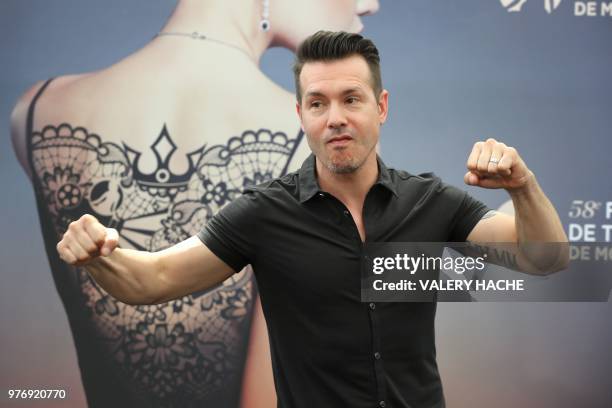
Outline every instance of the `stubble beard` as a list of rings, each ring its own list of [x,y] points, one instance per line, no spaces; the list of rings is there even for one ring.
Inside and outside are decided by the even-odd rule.
[[[354,163],[352,159],[347,163],[335,163],[330,160],[326,165],[329,171],[335,174],[349,174],[353,173],[359,169],[363,165],[363,161],[360,163]]]
[[[357,161],[357,158],[354,156],[349,154],[348,157],[335,161],[331,156],[329,159],[325,164],[325,165],[329,171],[335,174],[342,175],[351,174],[355,172],[361,168],[367,160],[375,146],[374,144],[369,150],[363,157],[361,160]]]
[[[308,136],[307,141],[312,152],[326,169],[331,173],[339,175],[345,175],[354,173],[362,167],[372,152],[376,147],[376,143],[372,144],[369,148],[366,147],[367,151],[361,159],[346,151],[336,151],[326,155],[325,146],[318,146],[312,142]]]

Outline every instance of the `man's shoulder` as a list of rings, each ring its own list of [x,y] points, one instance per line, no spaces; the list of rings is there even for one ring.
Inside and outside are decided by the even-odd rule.
[[[441,187],[444,184],[439,176],[438,176],[433,172],[427,172],[416,174],[411,173],[405,170],[392,168],[388,168],[388,172],[392,183],[400,188],[406,188],[410,189],[419,188],[432,188],[436,189]]]
[[[394,167],[389,167],[388,170],[391,177],[396,177],[402,180],[414,179],[410,181],[423,182],[427,182],[440,178],[433,172],[427,172],[416,174],[411,173],[405,170],[393,168]]]
[[[426,172],[417,174],[413,174],[403,170],[399,170],[390,168],[389,173],[393,184],[396,186],[399,196],[412,200],[417,200],[422,203],[429,202],[433,199],[445,201],[460,201],[464,199],[467,194],[465,190],[443,181],[444,180],[433,172]]]
[[[233,199],[225,206],[221,210],[219,214],[223,214],[222,218],[228,219],[241,220],[249,224],[265,218],[272,217],[279,208],[287,208],[293,202],[298,200],[292,196],[295,194],[292,188],[297,185],[297,179],[295,173],[289,173],[283,176],[267,180],[258,184],[248,185],[243,188],[242,193]]]
[[[297,196],[299,183],[299,171],[294,171],[279,177],[273,178],[258,184],[245,187],[243,194],[249,194],[259,196],[270,197],[282,195]]]

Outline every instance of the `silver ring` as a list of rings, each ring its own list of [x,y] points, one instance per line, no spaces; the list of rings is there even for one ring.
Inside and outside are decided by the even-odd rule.
[[[489,160],[489,163],[493,163],[498,164],[499,162],[499,160],[497,159],[493,159],[493,158]]]

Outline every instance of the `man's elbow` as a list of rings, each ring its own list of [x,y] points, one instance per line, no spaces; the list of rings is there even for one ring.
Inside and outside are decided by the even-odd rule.
[[[546,255],[541,257],[538,261],[534,262],[537,268],[537,274],[540,275],[546,276],[566,270],[570,264],[570,248],[569,244],[566,240],[565,242],[559,242],[547,245],[548,249],[545,251]]]
[[[569,267],[570,263],[570,245],[567,237],[565,233],[563,233],[562,240],[559,242],[554,244],[557,249],[557,261],[552,269],[551,273],[553,273],[565,270]]]

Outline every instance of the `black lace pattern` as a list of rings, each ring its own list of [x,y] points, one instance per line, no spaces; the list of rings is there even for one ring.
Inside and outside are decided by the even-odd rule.
[[[94,214],[104,225],[118,229],[121,247],[150,251],[159,251],[196,234],[218,210],[238,196],[243,188],[283,174],[300,138],[291,139],[281,132],[273,133],[268,130],[246,131],[222,145],[205,145],[185,156],[189,168],[182,174],[172,173],[170,162],[178,148],[164,125],[150,149],[157,162],[155,168],[144,169],[140,162],[143,154],[129,145],[106,142],[99,136],[83,128],[64,123],[58,126],[48,126],[31,134],[31,160],[38,197],[43,203],[57,235],[45,240],[59,240],[70,222],[87,213]],[[115,300],[94,282],[83,269],[73,268],[78,277],[81,303],[89,315],[90,332],[100,352],[99,358],[105,359],[130,387],[148,401],[155,401],[161,406],[184,406],[206,401],[207,396],[220,392],[239,392],[223,388],[240,375],[254,295],[252,272],[248,270],[234,276],[215,289],[183,297],[165,304],[146,306],[130,306]]]

